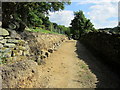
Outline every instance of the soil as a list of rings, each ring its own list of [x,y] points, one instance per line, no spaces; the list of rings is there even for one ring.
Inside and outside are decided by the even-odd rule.
[[[102,63],[94,56],[79,42],[75,40],[68,40],[62,44],[58,50],[53,53],[46,59],[45,60],[46,64],[42,65],[41,64],[38,68],[39,72],[38,82],[36,86],[34,87],[41,88],[116,88],[120,86],[119,77],[114,73],[106,66]]]

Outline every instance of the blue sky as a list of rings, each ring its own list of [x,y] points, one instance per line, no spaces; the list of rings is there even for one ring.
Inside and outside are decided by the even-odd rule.
[[[57,23],[61,25],[70,26],[70,23],[73,18],[74,18],[74,13],[72,12],[82,10],[84,13],[86,17],[86,18],[90,19],[92,23],[93,23],[95,28],[104,28],[109,27],[107,28],[112,27],[116,27],[118,24],[118,1],[120,0],[74,0],[74,2],[72,1],[71,5],[65,5],[65,10],[56,12],[50,12],[50,17],[49,15],[50,21]]]
[[[118,13],[118,16],[119,17],[118,20],[120,23],[120,0],[118,6],[119,6],[118,11],[119,15]]]

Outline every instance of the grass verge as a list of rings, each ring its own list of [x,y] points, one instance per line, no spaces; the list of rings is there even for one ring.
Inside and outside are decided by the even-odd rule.
[[[25,29],[28,31],[35,32],[45,33],[54,34],[60,34],[60,33],[47,30],[45,30],[41,28],[35,28],[37,29],[30,28]]]

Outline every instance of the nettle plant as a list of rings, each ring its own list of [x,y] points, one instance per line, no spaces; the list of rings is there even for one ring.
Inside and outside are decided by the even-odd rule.
[[[6,63],[7,59],[7,53],[10,52],[10,49],[1,49],[0,52],[0,64],[2,64]]]

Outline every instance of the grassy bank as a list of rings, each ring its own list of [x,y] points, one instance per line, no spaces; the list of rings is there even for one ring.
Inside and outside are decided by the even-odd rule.
[[[35,32],[45,33],[56,34],[60,34],[60,33],[52,31],[47,30],[40,28],[29,28],[25,29],[28,31]]]

